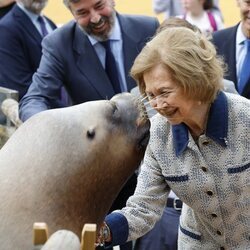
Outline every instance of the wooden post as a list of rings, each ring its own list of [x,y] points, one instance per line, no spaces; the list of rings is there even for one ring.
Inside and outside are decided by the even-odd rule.
[[[48,238],[48,227],[46,223],[42,222],[37,222],[33,224],[33,245],[44,245]]]
[[[96,224],[85,224],[82,231],[81,246],[81,250],[95,250],[96,234],[96,230],[97,228]]]

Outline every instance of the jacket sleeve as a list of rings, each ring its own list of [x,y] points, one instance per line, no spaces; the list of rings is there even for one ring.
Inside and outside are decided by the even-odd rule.
[[[139,173],[137,186],[134,195],[129,198],[127,202],[126,207],[121,210],[117,210],[107,216],[105,220],[110,228],[112,236],[112,245],[122,244],[126,241],[135,240],[150,230],[161,216],[167,200],[170,189],[165,180],[162,174],[161,168],[155,159],[149,145],[144,160]]]
[[[63,106],[60,99],[61,97],[61,88],[63,83],[64,73],[62,60],[59,55],[56,48],[50,42],[49,35],[43,40],[42,45],[43,48],[42,52],[42,56],[39,67],[36,73],[33,75],[32,82],[25,96],[21,100],[19,106],[19,115],[22,121],[26,120],[35,114],[42,111],[53,108],[59,108]]]

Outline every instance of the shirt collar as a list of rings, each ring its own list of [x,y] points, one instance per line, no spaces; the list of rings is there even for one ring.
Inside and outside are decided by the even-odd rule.
[[[217,96],[215,100],[212,104],[210,110],[207,124],[206,135],[207,136],[219,144],[225,147],[227,146],[228,112],[228,108],[226,95],[221,90]],[[172,126],[173,140],[176,156],[180,156],[181,153],[185,150],[187,146],[189,141],[188,128],[183,122],[182,124],[174,125]]]
[[[243,34],[242,29],[242,21],[238,26],[236,36],[236,44],[240,45],[245,43],[243,42],[248,38]]]
[[[32,21],[33,22],[37,21],[37,19],[39,15],[36,14],[26,9],[21,2],[19,2],[17,3],[18,7],[21,7],[19,8],[25,12],[25,13]]]
[[[115,20],[113,29],[109,38],[111,40],[116,40],[118,41],[122,39],[121,30],[119,22],[117,16],[115,16]],[[93,46],[99,42],[99,41],[95,39],[95,38],[90,35],[87,34],[88,37],[90,41]]]

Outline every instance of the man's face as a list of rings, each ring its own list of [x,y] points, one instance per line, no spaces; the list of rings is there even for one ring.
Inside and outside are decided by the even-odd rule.
[[[182,6],[185,11],[190,11],[192,13],[196,13],[199,9],[200,11],[201,6],[203,9],[204,0],[182,0],[181,2]]]
[[[41,12],[47,4],[48,0],[23,0],[19,1],[22,2],[25,8],[36,14],[40,14]]]
[[[237,0],[238,7],[240,8],[240,11],[242,23],[242,28],[243,32],[246,37],[250,38],[250,0]]]
[[[100,41],[107,40],[109,36],[114,25],[115,19],[114,0],[81,0],[76,3],[70,3],[70,9],[74,17],[79,25],[87,34],[91,35]]]

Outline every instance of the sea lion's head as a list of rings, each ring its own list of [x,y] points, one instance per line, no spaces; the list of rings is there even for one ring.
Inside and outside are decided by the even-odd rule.
[[[148,142],[149,138],[149,132],[150,124],[145,108],[143,104],[139,99],[132,95],[128,93],[123,93],[114,96],[111,100],[107,101],[91,102],[93,105],[98,104],[97,107],[99,109],[98,112],[93,113],[94,118],[92,123],[90,122],[88,127],[86,131],[86,136],[89,141],[94,140],[99,134],[98,130],[102,130],[103,134],[103,128],[106,132],[111,134],[107,137],[105,143],[110,145],[111,141],[111,137],[116,141],[114,150],[117,151],[122,145],[127,148],[122,148],[124,154],[126,154],[126,150],[129,148],[133,150],[138,153],[144,152]]]

